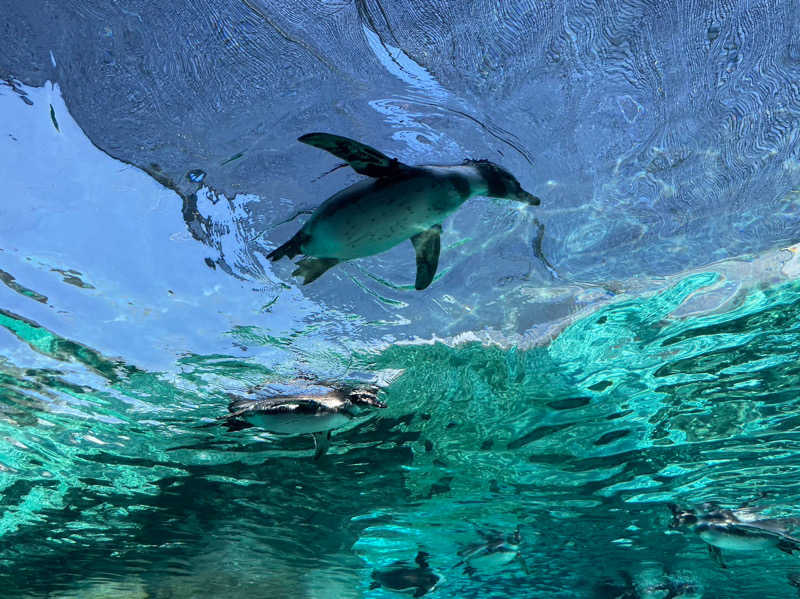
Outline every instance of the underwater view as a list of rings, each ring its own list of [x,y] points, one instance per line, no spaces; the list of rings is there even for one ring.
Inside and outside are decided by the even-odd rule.
[[[0,0],[0,375],[0,599],[521,598],[664,599],[800,597],[800,9],[795,1],[371,0],[177,0],[168,4],[136,0]]]

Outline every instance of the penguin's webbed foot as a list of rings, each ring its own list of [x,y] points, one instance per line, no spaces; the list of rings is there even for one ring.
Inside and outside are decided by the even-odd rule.
[[[252,427],[253,425],[245,421],[235,418],[228,418],[223,424],[227,429],[228,432],[234,432],[246,429]]]
[[[304,285],[312,282],[327,271],[329,269],[337,264],[340,260],[333,258],[319,258],[305,257],[297,263],[297,268],[293,271],[292,276],[302,276]]]
[[[794,551],[800,550],[797,544],[786,540],[782,540],[777,543],[777,548],[781,551],[790,555],[792,555]]]
[[[713,561],[723,569],[727,569],[727,566],[724,562],[721,551],[718,547],[709,544],[707,545],[709,554]]]

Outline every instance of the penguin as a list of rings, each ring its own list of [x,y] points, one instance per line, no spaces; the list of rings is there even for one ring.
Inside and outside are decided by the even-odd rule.
[[[385,408],[387,404],[377,399],[377,387],[359,387],[340,386],[323,395],[304,394],[269,396],[251,399],[231,395],[233,400],[228,407],[230,414],[221,418],[230,432],[256,426],[273,433],[288,434],[312,434],[315,442],[315,461],[326,453],[330,444],[331,431],[344,425],[370,408]]]
[[[592,595],[593,599],[641,599],[652,598],[656,596],[660,599],[674,599],[680,597],[697,597],[701,591],[699,585],[691,581],[685,581],[668,577],[661,582],[650,584],[637,584],[630,573],[622,569],[618,573],[624,584],[618,584],[614,579],[606,578],[594,585]]]
[[[415,559],[416,567],[410,567],[406,561],[398,561],[385,570],[373,571],[370,590],[383,587],[393,591],[412,594],[416,599],[423,596],[434,589],[441,579],[430,567],[427,560],[429,556],[426,552],[419,551]]]
[[[713,560],[723,568],[727,567],[722,558],[721,550],[744,551],[757,551],[765,548],[774,547],[790,555],[795,551],[800,551],[800,539],[789,534],[790,529],[800,524],[797,518],[779,518],[769,519],[759,518],[757,511],[750,508],[734,510],[720,508],[712,504],[704,504],[701,512],[691,509],[680,508],[674,502],[667,504],[673,515],[670,528],[689,526],[707,544],[709,553]]]
[[[486,160],[466,160],[460,165],[443,166],[427,165],[410,166],[388,157],[374,148],[348,138],[326,133],[310,133],[299,137],[298,141],[325,150],[342,159],[358,173],[370,177],[337,192],[316,209],[300,230],[288,241],[267,255],[271,261],[303,254],[291,276],[303,277],[303,284],[311,283],[329,269],[340,262],[381,253],[409,238],[415,250],[417,267],[415,289],[422,290],[429,286],[437,270],[441,244],[442,221],[456,210],[469,198],[480,195],[517,201],[530,205],[540,205],[540,199],[523,190],[516,178],[502,167]]]
[[[486,542],[471,546],[459,552],[459,556],[463,558],[453,568],[465,565],[465,573],[470,576],[481,570],[494,571],[501,569],[518,559],[525,573],[529,573],[527,566],[520,553],[520,547],[522,540],[518,527],[514,533],[507,538],[496,535],[490,537],[485,534]]]
[[[604,578],[593,585],[592,592],[592,599],[641,599],[632,576],[626,570],[620,570],[618,573],[624,584],[619,584],[615,579],[608,577]]]
[[[798,596],[800,596],[800,573],[794,572],[789,574],[788,572],[787,577],[789,584],[797,590]]]

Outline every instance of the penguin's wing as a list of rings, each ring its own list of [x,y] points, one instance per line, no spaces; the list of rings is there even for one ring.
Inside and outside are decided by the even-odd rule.
[[[253,411],[261,412],[282,413],[298,412],[303,413],[314,413],[317,407],[311,402],[305,401],[301,398],[270,398],[272,399],[249,400],[243,399],[233,401],[229,406],[230,413],[228,417],[237,417]]]
[[[297,138],[301,142],[325,150],[347,162],[357,173],[376,178],[395,176],[408,167],[397,160],[388,157],[376,149],[346,137],[325,133],[310,133]]]
[[[228,405],[228,409],[231,414],[223,417],[227,418],[231,416],[237,416],[248,411],[253,408],[254,405],[258,403],[258,400],[254,400],[245,398],[238,397],[232,394],[229,394],[232,400]]]
[[[473,544],[457,552],[458,556],[463,558],[461,562],[453,567],[456,567],[465,561],[467,561],[482,552],[486,549],[486,544]]]
[[[410,237],[415,250],[417,269],[415,287],[418,290],[422,290],[429,286],[432,281],[437,270],[441,246],[440,235],[442,229],[441,225],[435,225],[427,230]]]

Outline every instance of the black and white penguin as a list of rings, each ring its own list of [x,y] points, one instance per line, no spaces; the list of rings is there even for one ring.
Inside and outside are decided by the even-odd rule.
[[[476,573],[485,571],[490,572],[500,570],[516,560],[519,561],[524,571],[528,574],[527,566],[520,553],[520,547],[522,540],[518,527],[514,533],[506,538],[499,535],[484,535],[487,540],[483,543],[474,545],[460,551],[458,555],[462,558],[453,568],[464,565],[465,573],[471,576]]]
[[[671,502],[668,506],[673,516],[670,528],[689,526],[707,544],[710,555],[722,568],[726,567],[722,559],[721,550],[744,551],[756,551],[773,547],[791,555],[795,551],[800,551],[800,538],[789,535],[791,528],[797,528],[800,523],[797,518],[760,518],[757,511],[751,508],[744,508],[736,510],[723,509],[711,504],[704,504],[702,512],[689,508],[682,508]]]
[[[371,590],[381,587],[398,592],[411,594],[416,598],[421,597],[434,589],[441,579],[430,567],[427,560],[430,555],[420,550],[415,559],[416,567],[410,566],[406,561],[398,561],[385,570],[379,570],[372,573],[372,582],[370,586]]]
[[[251,399],[232,396],[233,400],[228,407],[230,414],[222,418],[229,430],[239,430],[253,426],[261,428],[269,432],[281,434],[313,434],[316,449],[314,459],[318,459],[328,450],[332,430],[341,427],[371,408],[385,408],[387,404],[377,399],[377,387],[349,387],[341,386],[321,395],[307,394],[268,396],[263,396]]]
[[[621,584],[613,578],[606,578],[596,583],[593,588],[592,599],[656,599],[675,599],[679,597],[690,597],[698,599],[702,596],[702,591],[699,585],[693,581],[684,580],[666,575],[662,581],[636,584],[632,575],[627,570],[621,570],[617,573],[622,580]]]
[[[272,260],[304,254],[292,276],[303,276],[303,285],[312,282],[330,268],[340,262],[383,252],[410,238],[416,253],[417,270],[415,288],[422,291],[430,284],[436,272],[439,261],[441,224],[446,217],[455,211],[469,198],[480,195],[517,201],[538,206],[541,200],[524,190],[513,175],[498,165],[484,160],[467,160],[460,165],[444,166],[427,165],[409,166],[385,155],[373,148],[348,138],[325,133],[311,133],[298,138],[301,142],[323,149],[346,161],[355,171],[371,178],[356,183],[336,193],[319,206],[300,230],[288,241],[267,255]]]
[[[796,589],[797,589],[797,594],[800,595],[800,573],[795,572],[787,574],[787,578],[790,585]]]

